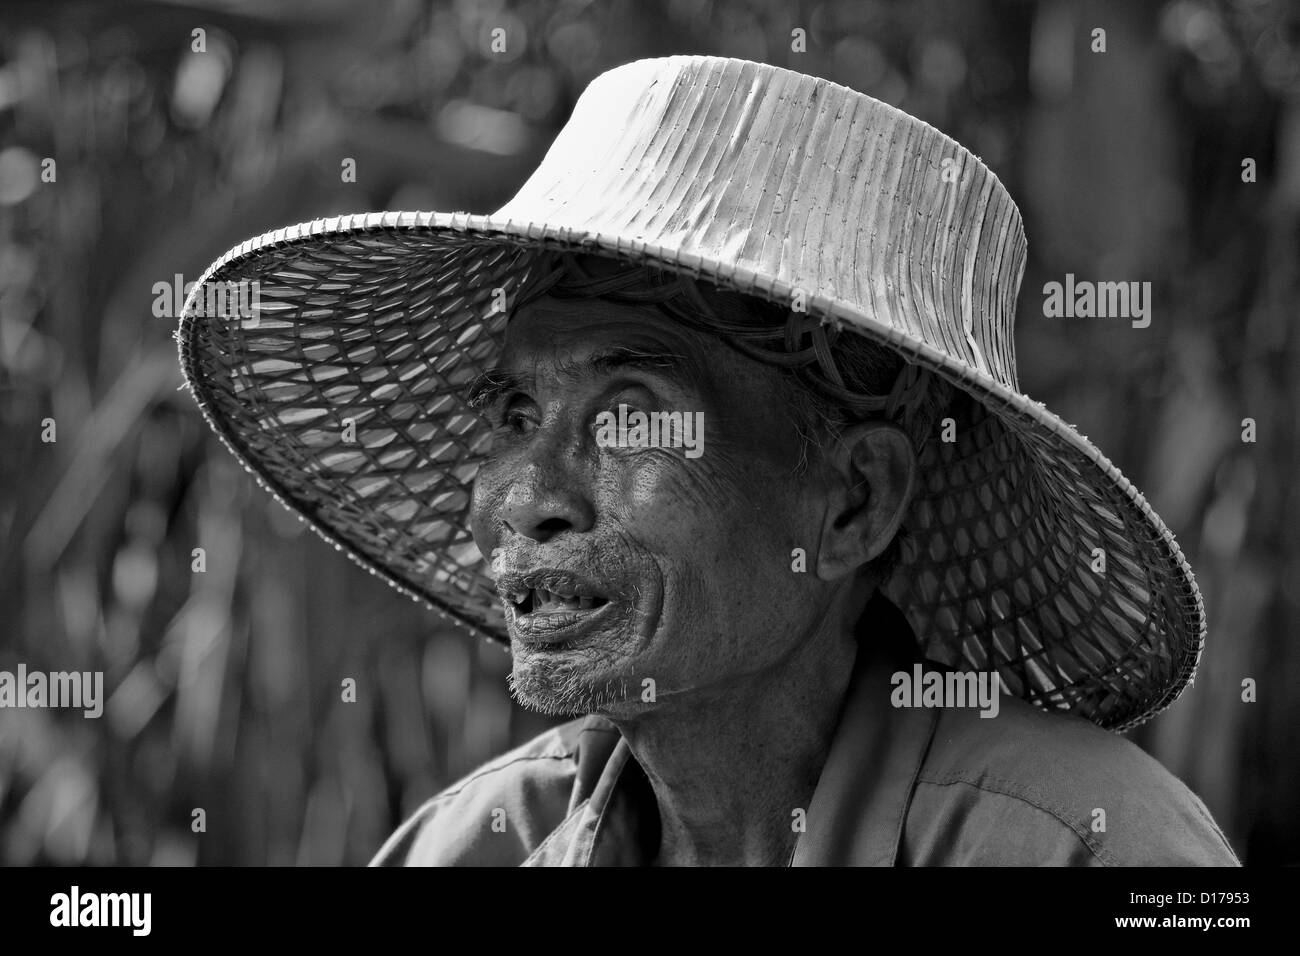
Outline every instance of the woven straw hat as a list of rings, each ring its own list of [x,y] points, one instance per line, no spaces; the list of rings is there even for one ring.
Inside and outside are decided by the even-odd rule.
[[[867,335],[954,388],[955,441],[928,440],[920,451],[921,479],[899,563],[885,590],[907,615],[929,658],[964,669],[997,670],[1010,693],[1116,730],[1135,726],[1169,705],[1192,679],[1203,645],[1206,624],[1199,590],[1174,538],[1136,490],[1086,438],[1018,389],[1012,322],[1027,249],[1019,212],[1002,184],[972,153],[930,126],[852,89],[769,65],[715,57],[678,56],[634,62],[604,73],[589,85],[537,171],[495,214],[388,212],[344,216],[276,230],[231,249],[207,270],[187,301],[177,336],[186,379],[206,418],[235,455],[278,499],[369,570],[473,633],[504,640],[504,620],[488,570],[467,529],[471,487],[488,437],[484,421],[466,402],[466,387],[500,352],[509,315],[499,305],[550,269],[559,252],[582,252],[661,269],[788,306],[798,295],[825,328]],[[212,292],[254,282],[259,295],[249,317],[214,314]]]

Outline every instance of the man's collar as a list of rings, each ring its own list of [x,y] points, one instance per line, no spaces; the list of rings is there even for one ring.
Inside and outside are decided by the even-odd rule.
[[[859,630],[859,648],[842,713],[808,811],[806,832],[798,838],[792,866],[892,866],[897,862],[905,821],[920,769],[937,725],[938,709],[902,709],[891,706],[891,675],[917,658],[912,632],[901,612],[881,595],[871,600]]]

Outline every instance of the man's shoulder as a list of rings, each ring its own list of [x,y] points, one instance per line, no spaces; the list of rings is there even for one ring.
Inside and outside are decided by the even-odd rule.
[[[1204,804],[1185,784],[1134,743],[1078,717],[1045,711],[1016,698],[1003,696],[997,716],[983,719],[975,709],[947,709],[942,712],[920,774],[908,825],[909,843],[922,854],[939,832],[947,830],[951,850],[934,842],[933,851],[956,854],[952,862],[1029,863],[1087,865],[1237,865],[1236,857]]]
[[[598,754],[611,747],[610,734],[615,741],[619,732],[612,724],[598,717],[584,717],[553,727],[463,776],[421,805],[383,845],[371,865],[518,865],[560,824],[581,798],[580,772],[585,750]]]

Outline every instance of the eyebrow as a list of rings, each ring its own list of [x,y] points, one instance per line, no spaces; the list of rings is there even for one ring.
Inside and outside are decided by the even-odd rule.
[[[658,350],[627,346],[615,346],[591,353],[575,361],[562,361],[557,364],[557,370],[561,375],[577,378],[588,378],[629,369],[648,371],[676,381],[687,382],[701,374],[700,365],[693,357],[669,350]],[[474,378],[467,391],[467,401],[470,406],[479,409],[488,408],[510,391],[524,391],[529,381],[527,377],[511,370],[499,366],[488,369]]]
[[[522,390],[525,384],[523,377],[500,367],[493,367],[479,374],[471,382],[466,394],[466,402],[470,407],[480,410],[488,408],[510,391]]]

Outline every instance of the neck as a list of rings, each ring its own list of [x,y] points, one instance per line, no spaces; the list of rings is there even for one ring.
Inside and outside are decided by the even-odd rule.
[[[831,613],[794,651],[771,667],[728,684],[684,694],[665,701],[652,711],[616,723],[652,786],[658,807],[661,833],[658,865],[785,865],[790,861],[798,834],[795,825],[806,813],[830,747],[854,663],[857,639],[847,615]]]

